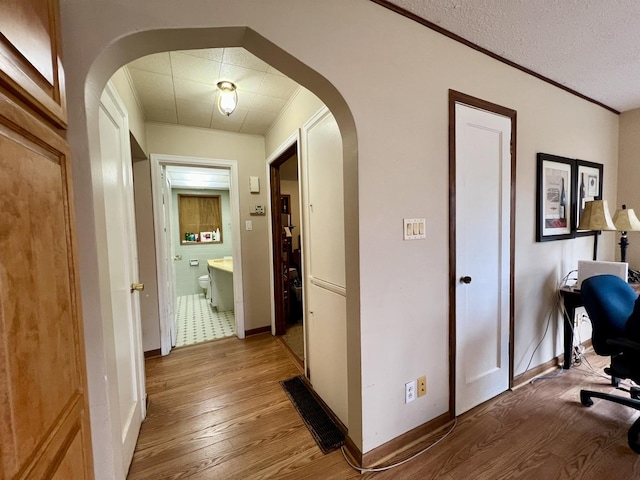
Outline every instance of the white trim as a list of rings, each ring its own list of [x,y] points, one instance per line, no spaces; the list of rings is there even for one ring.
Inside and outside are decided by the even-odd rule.
[[[166,318],[166,314],[163,310],[162,305],[166,304],[166,270],[162,256],[159,242],[164,242],[164,236],[161,230],[162,221],[160,217],[162,209],[159,203],[161,194],[161,187],[158,183],[161,165],[175,165],[186,166],[226,168],[230,170],[230,183],[229,188],[232,223],[232,252],[234,264],[233,282],[234,292],[234,308],[236,324],[236,336],[241,339],[245,336],[243,285],[243,270],[241,240],[239,191],[238,182],[238,162],[234,160],[217,159],[157,154],[150,154],[154,224],[156,244],[156,262],[158,281],[158,296],[160,320],[161,354],[166,355],[171,349],[171,343],[169,326],[170,319]]]
[[[310,276],[309,277],[310,284],[317,286],[337,294],[346,297],[346,288],[324,280]]]
[[[307,131],[314,127],[318,123],[322,121],[327,115],[331,114],[330,110],[325,106],[321,107],[316,113],[307,120],[302,127],[302,130]]]

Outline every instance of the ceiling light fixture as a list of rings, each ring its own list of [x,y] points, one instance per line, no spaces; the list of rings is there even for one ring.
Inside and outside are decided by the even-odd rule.
[[[217,103],[218,109],[223,115],[230,116],[235,111],[237,104],[237,96],[236,85],[229,81],[219,81],[217,86],[220,90]]]

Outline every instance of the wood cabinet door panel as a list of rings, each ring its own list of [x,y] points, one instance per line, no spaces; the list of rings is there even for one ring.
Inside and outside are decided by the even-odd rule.
[[[64,127],[66,123],[66,114],[63,71],[60,58],[58,30],[59,21],[57,0],[0,0],[0,83],[33,107],[58,127]]]
[[[87,403],[84,393],[85,376],[75,263],[67,144],[56,133],[5,98],[0,97],[0,210],[2,218],[0,227],[0,371],[0,478],[40,478],[41,473],[48,477],[55,471],[80,431],[84,443],[89,439]],[[85,474],[81,478],[88,476],[90,459],[85,457],[91,450],[86,447],[85,454],[76,459]]]

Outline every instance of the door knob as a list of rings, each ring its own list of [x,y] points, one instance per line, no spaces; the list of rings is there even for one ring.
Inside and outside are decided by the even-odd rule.
[[[469,276],[463,276],[460,278],[460,282],[466,284],[470,284],[472,280],[473,279]]]
[[[132,294],[135,291],[143,291],[144,289],[144,284],[142,283],[131,283],[131,285],[130,290]]]

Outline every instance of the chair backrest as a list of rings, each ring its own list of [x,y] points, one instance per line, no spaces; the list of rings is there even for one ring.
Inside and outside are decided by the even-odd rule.
[[[583,283],[581,289],[581,295],[584,305],[593,327],[592,342],[594,349],[597,354],[606,356],[618,353],[618,349],[607,344],[607,339],[625,337],[625,325],[633,310],[637,295],[627,282],[614,275],[599,275],[586,279]]]

